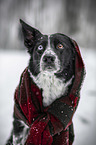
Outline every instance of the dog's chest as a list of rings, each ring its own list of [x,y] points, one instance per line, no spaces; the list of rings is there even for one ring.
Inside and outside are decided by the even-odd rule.
[[[67,85],[66,87],[66,85],[63,81],[57,78],[56,77],[54,74],[47,73],[43,72],[44,73],[40,73],[37,77],[33,78],[38,87],[43,89],[43,95],[42,93],[43,97],[43,105],[46,106],[50,105],[50,104],[58,98],[65,93]]]
[[[64,92],[64,84],[62,83],[63,82],[58,79],[53,75],[54,76],[47,76],[42,79],[43,82],[41,86],[43,89],[43,105],[46,106],[50,105],[51,103],[61,96]]]

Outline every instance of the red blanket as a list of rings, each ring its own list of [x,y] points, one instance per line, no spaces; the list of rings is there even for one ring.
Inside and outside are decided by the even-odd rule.
[[[79,94],[84,74],[84,66],[80,53],[79,49],[75,41],[74,42],[76,54],[75,67],[75,76],[72,87],[71,88],[69,93],[65,96],[60,98],[53,102],[50,106],[46,107],[43,106],[42,101],[42,90],[38,88],[34,82],[32,80],[28,71],[28,68],[25,69],[21,76],[20,82],[15,92],[15,98],[14,96],[15,101],[14,110],[14,115],[17,119],[21,119],[22,120],[28,125],[30,129],[26,140],[25,145],[71,145],[73,140],[72,137],[72,118],[78,104],[79,99],[80,95]]]

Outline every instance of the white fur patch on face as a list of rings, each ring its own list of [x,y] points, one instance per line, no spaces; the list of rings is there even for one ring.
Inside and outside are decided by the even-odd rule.
[[[51,55],[51,56],[55,56],[55,62],[54,62],[55,68],[51,70],[49,70],[49,71],[53,71],[54,73],[60,70],[60,60],[58,59],[58,57],[55,52],[52,49],[50,45],[50,36],[48,36],[48,46],[47,46],[47,49],[44,52],[40,60],[40,71],[44,71],[44,62],[43,62],[43,58],[45,55]],[[47,71],[48,71],[48,70]]]
[[[45,107],[49,105],[53,102],[58,98],[59,98],[67,92],[68,87],[72,82],[73,77],[66,83],[62,82],[64,81],[59,79],[53,74],[55,73],[51,73],[47,71],[43,71],[39,73],[37,77],[34,77],[29,70],[30,74],[30,75],[39,88],[42,88],[43,90],[43,104]]]

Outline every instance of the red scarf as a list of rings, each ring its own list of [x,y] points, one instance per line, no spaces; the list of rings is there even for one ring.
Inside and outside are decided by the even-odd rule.
[[[78,104],[79,98],[79,94],[84,74],[84,66],[80,53],[79,49],[75,41],[73,41],[73,42],[75,46],[76,55],[75,66],[75,76],[73,84],[68,95],[60,98],[55,101],[49,106],[45,108],[43,107],[42,100],[42,90],[40,90],[32,80],[28,71],[28,68],[25,69],[21,76],[20,82],[15,92],[15,95],[14,100],[15,98],[14,113],[15,117],[22,120],[28,125],[30,129],[26,140],[25,145],[71,145],[72,143],[72,139],[70,136],[71,132],[70,131],[70,126],[72,123],[72,118]]]

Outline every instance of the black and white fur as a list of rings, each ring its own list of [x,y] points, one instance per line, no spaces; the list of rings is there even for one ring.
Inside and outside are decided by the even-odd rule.
[[[43,104],[45,107],[49,105],[55,101],[58,98],[65,95],[69,90],[72,84],[73,78],[74,80],[75,66],[75,53],[73,48],[74,46],[71,39],[65,35],[63,34],[58,33],[50,35],[44,35],[40,33],[37,29],[33,28],[21,20],[23,34],[24,36],[24,43],[27,48],[30,55],[29,65],[28,66],[28,70],[30,74],[30,76],[34,82],[40,88],[42,88],[43,92],[42,97],[43,95]],[[14,118],[13,125],[13,130],[10,138],[7,144],[7,145],[11,145],[13,143],[14,145],[18,145],[22,144],[23,145],[28,133],[28,126],[23,123],[20,121]]]
[[[60,61],[57,54],[56,53],[52,48],[50,44],[50,35],[48,35],[48,43],[46,49],[43,53],[40,60],[40,65],[38,66],[40,70],[40,73],[36,76],[32,75],[32,73],[29,68],[29,71],[30,75],[34,81],[39,87],[43,89],[43,105],[46,106],[50,105],[51,103],[61,96],[66,92],[68,87],[71,83],[73,78],[73,75],[65,84],[64,78],[60,78],[56,77],[55,73],[59,71],[60,71],[61,67]],[[48,67],[44,65],[48,65],[47,63],[49,62],[45,62],[44,58],[46,57],[53,57],[49,59],[55,58],[54,59],[54,67],[52,68],[50,68],[52,62],[50,62],[49,67]]]

